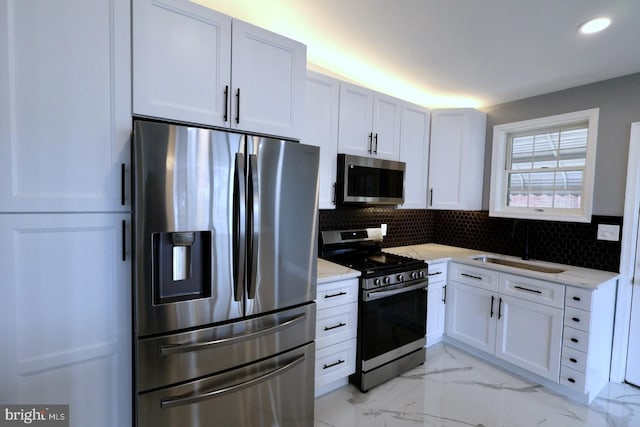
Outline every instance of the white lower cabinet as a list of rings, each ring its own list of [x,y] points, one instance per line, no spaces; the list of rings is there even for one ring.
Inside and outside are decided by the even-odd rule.
[[[446,332],[448,336],[487,353],[493,354],[495,343],[495,333],[497,314],[491,308],[495,295],[490,291],[461,283],[450,281],[447,287]]]
[[[447,290],[447,335],[464,343],[550,380],[558,382],[560,367],[560,352],[562,347],[564,286],[533,279],[452,263],[450,276],[463,278],[473,284],[450,281]]]
[[[501,296],[499,300],[499,318],[496,333],[495,356],[553,381],[557,381],[560,370],[560,354],[562,343],[562,331],[563,313],[562,309],[507,296]]]
[[[609,379],[609,368],[611,358],[615,304],[616,281],[611,281],[592,291],[568,286],[565,298],[564,325],[564,330],[561,363],[560,383],[580,395],[585,396],[587,402],[591,402],[607,383]]]
[[[613,326],[617,280],[612,280],[593,290],[556,283],[464,264],[449,263],[446,302],[446,336],[453,343],[458,342],[474,351],[479,350],[490,357],[508,362],[505,366],[525,376],[529,373],[536,374],[530,378],[584,403],[590,403],[608,382],[613,334]]]
[[[429,283],[427,289],[427,317],[426,321],[427,341],[426,346],[428,347],[441,341],[445,330],[445,314],[447,267],[447,262],[428,264],[428,275]]]
[[[315,381],[315,395],[318,396],[346,384],[349,376],[355,372],[355,359],[358,313],[358,278],[351,278],[336,281],[320,283],[317,287],[316,342]]]
[[[70,427],[95,426],[110,427],[131,425],[131,380],[131,263],[129,253],[130,243],[122,240],[130,231],[130,216],[126,214],[0,214],[0,270],[2,274],[2,297],[0,301],[0,335],[3,341],[0,356],[0,402],[7,404],[62,404],[70,406]]]

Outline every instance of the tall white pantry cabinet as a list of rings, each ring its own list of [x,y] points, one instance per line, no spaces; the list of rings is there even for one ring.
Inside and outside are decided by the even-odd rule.
[[[5,404],[70,404],[70,426],[131,426],[131,366],[130,241],[130,159],[131,110],[130,51],[130,0],[0,0],[0,242],[0,335],[3,339],[0,354],[0,403]]]

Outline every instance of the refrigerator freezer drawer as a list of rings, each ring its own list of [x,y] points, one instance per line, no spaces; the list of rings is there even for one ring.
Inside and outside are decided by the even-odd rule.
[[[141,394],[138,398],[138,427],[161,427],[215,425],[230,427],[281,426],[313,426],[314,397],[313,393],[314,371],[314,344],[310,343],[302,347],[259,362],[226,372],[176,386]]]
[[[141,392],[205,376],[283,352],[314,340],[316,324],[315,303],[311,303],[295,308],[246,320],[180,333],[138,340],[137,391]]]

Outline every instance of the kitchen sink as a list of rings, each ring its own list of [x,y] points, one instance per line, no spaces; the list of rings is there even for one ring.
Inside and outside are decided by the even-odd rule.
[[[485,263],[489,263],[503,265],[523,269],[539,272],[556,274],[564,272],[565,270],[556,268],[543,266],[515,261],[508,260],[489,256],[478,256],[471,259]]]

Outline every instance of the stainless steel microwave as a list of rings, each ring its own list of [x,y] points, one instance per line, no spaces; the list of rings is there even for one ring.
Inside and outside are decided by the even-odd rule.
[[[405,166],[404,162],[385,160],[373,158],[343,154],[338,154],[338,162],[336,186],[336,200],[338,204],[398,205],[404,203],[404,186]]]

